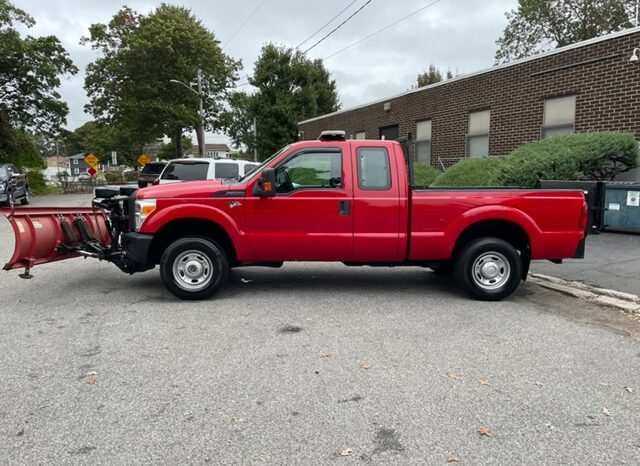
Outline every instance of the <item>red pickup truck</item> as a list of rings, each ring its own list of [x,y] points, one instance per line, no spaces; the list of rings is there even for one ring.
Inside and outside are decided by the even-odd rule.
[[[338,261],[350,265],[393,266],[425,266],[443,273],[451,271],[462,287],[475,299],[498,300],[509,296],[526,277],[531,260],[546,259],[559,262],[564,258],[583,257],[587,210],[584,194],[580,191],[477,188],[418,188],[410,182],[413,165],[400,142],[379,140],[346,140],[338,133],[330,133],[319,140],[298,142],[285,147],[246,176],[231,181],[209,180],[149,187],[130,192],[98,188],[92,209],[28,208],[7,212],[16,236],[16,251],[4,269],[26,267],[25,278],[33,265],[83,255],[110,261],[129,274],[160,266],[161,279],[170,292],[182,299],[206,299],[224,286],[230,268],[251,265],[280,266],[285,261]]]

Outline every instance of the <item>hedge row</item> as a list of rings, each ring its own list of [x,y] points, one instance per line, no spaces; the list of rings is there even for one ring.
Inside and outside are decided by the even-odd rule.
[[[611,132],[593,132],[591,133],[578,133],[550,138],[525,144],[514,151],[503,159],[491,157],[483,158],[463,159],[443,172],[432,171],[428,174],[439,173],[429,184],[418,180],[418,172],[424,168],[416,169],[416,185],[449,186],[511,186],[534,187],[538,179],[571,180],[612,180],[619,174],[639,166],[639,151],[634,137],[631,133]]]

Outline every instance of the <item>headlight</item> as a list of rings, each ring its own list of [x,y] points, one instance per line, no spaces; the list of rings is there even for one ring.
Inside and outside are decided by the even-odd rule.
[[[139,230],[145,219],[155,210],[156,206],[156,199],[136,199],[135,204],[135,210],[136,230]]]

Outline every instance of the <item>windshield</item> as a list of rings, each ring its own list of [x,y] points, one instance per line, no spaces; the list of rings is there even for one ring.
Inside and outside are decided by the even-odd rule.
[[[0,166],[0,180],[4,180],[8,178],[8,172],[5,166]]]
[[[245,180],[254,174],[259,171],[272,160],[279,155],[285,151],[290,147],[287,145],[275,153],[253,169],[242,177],[238,178],[238,181],[243,181]]]

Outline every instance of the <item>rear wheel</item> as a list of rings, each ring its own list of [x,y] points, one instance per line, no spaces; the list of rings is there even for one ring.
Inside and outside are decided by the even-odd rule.
[[[518,286],[521,280],[522,270],[522,263],[519,253],[510,243],[498,238],[482,238],[470,242],[461,250],[456,262],[455,271],[455,277],[469,295],[479,300],[488,301],[495,301],[500,300],[512,294]]]
[[[161,277],[166,288],[177,297],[186,300],[199,300],[211,297],[224,285],[228,277],[229,267],[227,256],[224,250],[216,243],[207,239],[198,237],[185,237],[177,240],[168,247],[162,256],[160,267]]]

